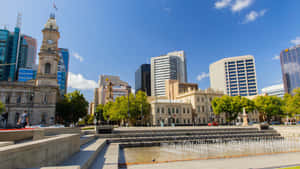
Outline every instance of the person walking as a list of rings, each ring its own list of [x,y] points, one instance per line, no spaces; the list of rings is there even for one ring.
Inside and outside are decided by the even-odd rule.
[[[6,128],[7,126],[8,116],[8,112],[4,112],[6,113],[2,114],[2,116],[3,128]]]
[[[28,115],[27,111],[25,110],[19,119],[19,120],[17,124],[17,128],[25,128],[25,126],[29,124]]]

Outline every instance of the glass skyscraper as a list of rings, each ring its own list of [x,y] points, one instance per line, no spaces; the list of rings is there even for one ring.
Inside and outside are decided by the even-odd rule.
[[[20,30],[20,28],[16,27],[13,32],[9,32],[8,30],[4,29],[0,29],[0,81],[13,81],[17,80],[18,73],[20,68],[33,69],[35,65],[37,47],[35,39],[25,35],[21,35]]]
[[[37,71],[33,69],[20,68],[18,72],[18,81],[21,82],[25,82],[29,80],[33,80],[36,79],[36,75]]]
[[[57,78],[60,91],[60,95],[62,96],[66,94],[67,92],[68,73],[69,63],[69,53],[68,49],[60,48],[59,49],[59,53],[60,59],[58,65],[58,71]]]
[[[284,89],[286,93],[292,93],[293,89],[300,87],[300,45],[299,45],[283,50],[280,55],[281,69],[282,69],[283,79]]]
[[[145,92],[146,92],[147,96],[151,96],[151,65],[149,64],[142,64],[135,73],[135,91],[136,93],[141,90]]]

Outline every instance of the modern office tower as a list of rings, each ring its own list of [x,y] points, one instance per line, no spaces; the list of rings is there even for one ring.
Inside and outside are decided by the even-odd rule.
[[[21,82],[27,82],[27,81],[36,79],[36,76],[37,70],[34,69],[20,68],[18,72],[18,81]]]
[[[19,26],[18,28],[17,26],[14,31],[15,32],[9,32],[8,30],[4,29],[0,29],[0,81],[16,81],[18,76],[19,69],[22,68],[31,69],[34,67],[36,59],[37,44],[35,39],[29,36],[25,35],[21,35]]]
[[[135,91],[136,93],[141,90],[142,91],[146,92],[147,96],[151,96],[151,65],[149,64],[142,64],[135,73]]]
[[[300,45],[298,45],[284,50],[281,52],[280,57],[281,66],[283,77],[283,83],[285,92],[291,94],[295,88],[299,88],[300,86]]]
[[[209,70],[210,68],[210,84],[212,88],[216,90],[220,90],[227,94],[231,96],[238,96],[236,95],[245,96],[250,96],[257,95],[258,93],[256,76],[255,61],[254,57],[251,55],[242,56],[232,57],[225,58],[211,64]]]
[[[96,108],[98,104],[106,104],[108,101],[114,101],[116,97],[125,96],[127,96],[131,89],[127,82],[122,81],[119,76],[105,75],[101,75],[99,78],[99,82],[98,80],[99,87],[95,89],[94,96],[94,100],[95,106]],[[112,94],[113,97],[112,100],[109,100],[112,98],[109,98],[109,94]],[[111,89],[111,93],[109,93],[110,91]],[[111,82],[111,87],[110,85]]]
[[[19,70],[21,68],[33,69],[33,68],[36,64],[36,63],[37,45],[36,39],[35,39],[31,37],[26,35],[22,35],[21,38],[21,43],[19,57],[18,62],[18,66]]]
[[[262,89],[262,94],[265,95],[274,96],[283,97],[285,93],[284,91],[284,87],[283,84],[277,84],[279,85],[274,85],[266,87]]]
[[[182,83],[186,83],[187,81],[186,59],[184,51],[177,51],[175,52],[171,52],[166,55],[151,58],[151,96],[164,96],[165,94],[165,81],[170,79],[177,80]]]
[[[68,72],[69,64],[69,53],[68,49],[60,48],[59,49],[59,54],[60,58],[58,64],[58,71],[57,78],[59,86],[60,92],[61,97],[67,93]]]

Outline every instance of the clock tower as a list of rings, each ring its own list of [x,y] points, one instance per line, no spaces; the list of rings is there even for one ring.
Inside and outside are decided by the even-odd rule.
[[[58,48],[58,41],[60,37],[60,34],[58,30],[58,26],[56,24],[56,20],[54,15],[52,14],[45,25],[43,30],[42,31],[43,35],[43,39],[39,54],[39,65],[36,80],[36,85],[39,86],[49,86],[58,87],[57,76],[58,63],[59,59]]]

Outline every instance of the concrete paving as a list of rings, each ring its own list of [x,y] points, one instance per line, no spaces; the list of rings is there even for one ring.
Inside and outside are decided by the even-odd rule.
[[[155,169],[159,168],[172,169],[196,169],[200,168],[207,169],[251,169],[274,168],[279,168],[283,166],[291,166],[300,165],[300,153],[286,153],[282,154],[269,155],[259,156],[254,156],[238,158],[222,159],[201,160],[193,161],[176,162],[164,163],[155,164],[137,165],[133,165],[127,166],[127,169]]]

